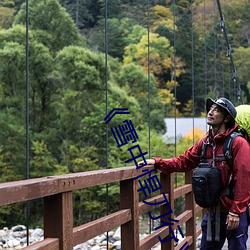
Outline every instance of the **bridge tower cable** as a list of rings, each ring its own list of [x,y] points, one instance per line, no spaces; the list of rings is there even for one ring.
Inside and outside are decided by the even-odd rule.
[[[238,80],[237,73],[234,62],[232,52],[231,45],[230,45],[228,37],[227,32],[224,15],[223,16],[220,0],[216,0],[220,17],[220,26],[222,33],[223,31],[224,38],[226,42],[227,50],[227,56],[230,61],[230,68],[232,71],[232,75],[234,87],[234,93],[236,94],[238,102],[238,104],[242,104],[242,97],[241,90],[240,81]]]

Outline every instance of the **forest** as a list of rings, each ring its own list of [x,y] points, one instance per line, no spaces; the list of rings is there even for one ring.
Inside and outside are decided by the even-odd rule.
[[[138,142],[142,150],[149,152],[149,156],[172,157],[181,153],[196,140],[200,138],[201,133],[197,130],[193,139],[191,134],[177,140],[177,145],[170,145],[162,140],[162,136],[166,131],[164,117],[205,117],[205,98],[224,96],[232,100],[235,105],[250,102],[250,60],[250,2],[246,0],[220,0],[231,50],[227,46],[223,33],[216,0],[147,0],[38,0],[1,0],[0,6],[0,183],[31,178],[126,166],[125,161],[131,157],[126,147],[118,147],[110,129],[122,124],[124,120],[131,120],[138,135]],[[74,192],[75,225],[100,217],[106,211],[106,186]],[[0,227],[18,224],[25,220],[24,203],[19,205],[0,207]],[[41,225],[42,201],[35,201],[30,204],[30,224]],[[109,210],[114,212],[119,206],[118,184],[108,186]],[[128,108],[130,115],[118,115],[106,126],[104,119],[113,108]],[[229,53],[233,56],[237,76],[233,75],[232,65],[228,59]],[[176,178],[176,185],[181,184],[181,178]]]

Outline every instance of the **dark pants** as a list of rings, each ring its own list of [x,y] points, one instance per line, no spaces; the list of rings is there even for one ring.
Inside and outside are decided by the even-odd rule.
[[[207,212],[205,215],[202,221],[201,225],[202,229],[202,233],[201,246],[200,250],[221,250],[225,242],[226,237],[228,241],[228,249],[231,250],[247,250],[246,241],[247,243],[248,235],[248,225],[247,212],[244,212],[241,216],[239,225],[236,229],[232,230],[227,230],[226,227],[227,227],[225,223],[226,223],[227,213],[221,213],[220,226],[220,240],[219,242],[215,241],[215,225],[214,216],[211,216],[212,232],[212,241],[210,242],[206,241],[207,229]]]

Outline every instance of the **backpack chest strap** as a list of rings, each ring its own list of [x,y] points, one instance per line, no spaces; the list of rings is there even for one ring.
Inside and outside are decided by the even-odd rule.
[[[213,159],[211,158],[205,159],[201,162],[210,162],[214,161],[217,162],[226,161],[226,159],[223,155],[222,157],[217,157]]]

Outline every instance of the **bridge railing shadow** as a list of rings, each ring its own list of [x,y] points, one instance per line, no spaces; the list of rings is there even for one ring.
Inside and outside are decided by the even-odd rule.
[[[138,180],[132,180],[142,174],[142,170],[132,166],[112,169],[83,172],[78,173],[44,177],[5,183],[0,184],[0,206],[12,204],[42,198],[44,209],[43,219],[44,225],[44,240],[26,247],[22,249],[29,250],[33,249],[42,250],[72,250],[74,246],[85,242],[94,237],[120,226],[121,228],[121,250],[149,250],[162,239],[161,249],[166,250],[181,249],[186,241],[190,249],[196,249],[196,239],[201,233],[201,227],[197,226],[196,219],[197,213],[201,211],[201,208],[195,204],[192,191],[191,180],[191,173],[186,173],[185,178],[185,185],[174,189],[174,181],[173,174],[167,175],[160,173],[161,193],[144,201],[152,203],[156,203],[156,205],[149,205],[139,201]],[[73,208],[72,191],[112,183],[114,182],[120,182],[120,210],[98,219],[73,228]],[[156,208],[160,206],[161,221],[169,222],[169,218],[179,220],[170,227],[175,230],[177,226],[185,225],[186,232],[184,240],[175,247],[173,239],[166,241],[166,237],[172,237],[169,225],[160,228],[141,240],[139,238],[139,216],[144,214]],[[185,196],[185,211],[176,217],[174,217],[174,213],[169,213],[169,206],[174,210],[174,200],[182,196]],[[166,194],[169,205],[168,205],[160,201],[164,201],[162,193]],[[152,170],[154,166],[147,166],[147,170]],[[168,214],[168,216],[163,216],[164,214]]]

